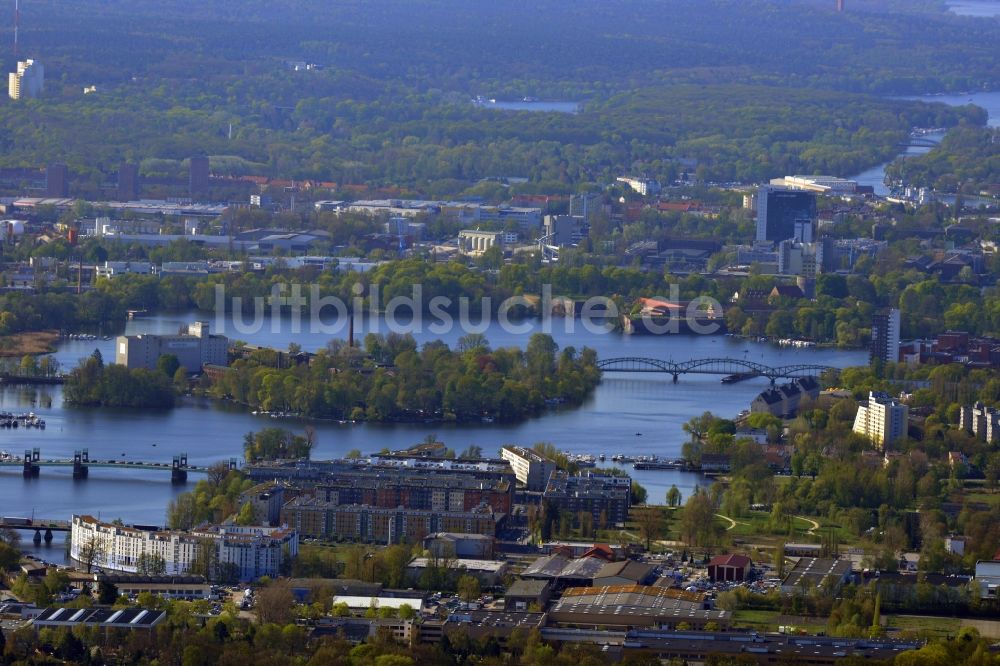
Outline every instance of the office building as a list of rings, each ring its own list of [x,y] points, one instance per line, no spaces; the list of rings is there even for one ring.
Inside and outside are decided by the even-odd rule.
[[[815,193],[788,189],[771,185],[763,185],[757,191],[757,227],[756,240],[778,242],[795,237],[796,222],[813,222],[817,216]]]
[[[252,581],[266,575],[272,577],[283,574],[298,551],[298,535],[294,530],[257,526],[220,525],[204,527],[189,531],[150,530],[102,522],[88,515],[73,515],[71,523],[71,558],[97,568],[137,574],[141,558],[155,557],[163,561],[166,576],[186,575],[198,561],[215,561],[220,570],[242,581]],[[86,557],[93,543],[96,557]]]
[[[990,443],[994,443],[1000,440],[1000,410],[986,406],[980,401],[971,406],[962,406],[960,410],[960,427],[967,432],[974,435],[980,440]]]
[[[192,198],[207,192],[209,188],[210,168],[209,158],[206,156],[195,156],[190,158],[189,169],[189,188]]]
[[[908,406],[881,392],[870,392],[867,404],[860,405],[853,426],[853,432],[866,436],[881,450],[887,448],[892,442],[907,436]]]
[[[857,182],[855,181],[827,175],[794,175],[772,180],[770,184],[791,189],[820,193],[841,194],[853,194],[857,189]]]
[[[228,340],[227,336],[210,334],[208,322],[196,322],[189,325],[187,334],[169,335],[144,334],[118,337],[116,341],[116,363],[131,369],[139,368],[154,369],[160,357],[171,354],[176,356],[181,366],[188,372],[199,372],[204,365],[228,366]]]
[[[898,309],[891,308],[884,312],[876,313],[873,317],[869,355],[871,366],[877,362],[886,363],[895,363],[899,361],[900,341],[900,313]]]
[[[589,227],[585,218],[566,215],[548,215],[544,217],[543,227],[544,241],[546,245],[562,247],[577,245],[589,235]]]
[[[42,64],[32,59],[17,62],[17,71],[9,73],[9,97],[14,100],[35,98],[41,93],[44,87],[44,68]]]
[[[530,491],[543,491],[548,483],[549,476],[556,470],[556,464],[551,460],[531,450],[518,446],[504,446],[501,450],[501,457],[509,462],[518,482]]]
[[[138,163],[122,162],[118,169],[117,192],[117,198],[121,201],[133,201],[140,198],[139,167]]]
[[[69,174],[67,165],[58,163],[49,165],[46,170],[46,196],[51,197],[63,198],[68,196],[69,184]]]
[[[590,194],[578,194],[570,196],[569,205],[569,216],[582,218],[588,223],[592,220],[593,216],[601,212],[602,204],[602,198],[600,194],[588,193]]]
[[[556,471],[551,474],[543,495],[544,500],[559,511],[575,515],[581,512],[590,513],[593,517],[595,526],[601,528],[605,526],[623,525],[627,519],[631,501],[631,480],[628,476],[622,477],[603,476],[591,473],[576,476],[572,476],[563,471]]]

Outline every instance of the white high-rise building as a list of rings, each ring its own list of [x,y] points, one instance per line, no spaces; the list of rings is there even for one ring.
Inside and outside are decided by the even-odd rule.
[[[866,436],[880,449],[884,449],[893,442],[906,436],[907,432],[908,412],[908,406],[881,392],[870,392],[868,404],[859,406],[853,428],[854,432]]]
[[[44,89],[44,68],[42,64],[29,58],[28,60],[17,62],[17,71],[9,73],[9,97],[14,100],[34,98]]]

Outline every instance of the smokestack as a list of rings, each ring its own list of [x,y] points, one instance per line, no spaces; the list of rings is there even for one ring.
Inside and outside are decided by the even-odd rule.
[[[837,7],[837,11],[841,13],[844,12],[844,1],[846,0],[837,0],[836,7]]]

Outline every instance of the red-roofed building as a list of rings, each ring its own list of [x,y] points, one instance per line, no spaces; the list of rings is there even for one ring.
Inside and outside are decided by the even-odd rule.
[[[723,581],[741,581],[745,580],[752,564],[751,558],[743,555],[729,554],[731,555],[720,555],[713,558],[708,565],[708,572],[710,580],[714,582]]]
[[[609,544],[596,544],[584,553],[581,557],[593,557],[602,559],[608,562],[613,562],[616,560],[615,553]]]

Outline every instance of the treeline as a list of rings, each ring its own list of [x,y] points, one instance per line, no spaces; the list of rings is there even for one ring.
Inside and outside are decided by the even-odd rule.
[[[212,396],[229,399],[265,411],[289,412],[315,417],[379,421],[441,420],[454,421],[488,418],[509,422],[538,414],[550,404],[579,405],[601,381],[594,350],[586,348],[578,353],[572,346],[561,351],[549,335],[533,334],[525,350],[507,348],[491,349],[483,336],[466,336],[454,352],[441,342],[426,343],[420,351],[411,335],[367,335],[364,350],[336,343],[312,357],[309,363],[283,369],[272,366],[266,354],[252,353],[248,359],[237,360],[209,389]]]
[[[122,158],[139,161],[149,189],[182,179],[190,155],[211,154],[213,172],[221,176],[247,174],[414,187],[437,193],[460,193],[482,178],[513,175],[564,188],[634,170],[667,180],[686,170],[701,178],[758,180],[786,173],[854,172],[889,158],[912,125],[954,125],[964,112],[879,96],[979,88],[998,77],[990,25],[940,14],[854,10],[843,14],[806,4],[789,13],[768,2],[659,3],[636,13],[590,0],[568,17],[559,2],[534,3],[531,7],[468,5],[452,0],[416,12],[395,0],[383,0],[370,9],[308,3],[291,12],[260,6],[234,16],[214,8],[199,8],[200,23],[186,9],[142,3],[129,11],[90,0],[70,12],[54,2],[26,8],[35,29],[25,37],[45,52],[50,84],[40,101],[0,105],[0,167],[66,161],[74,173],[73,194],[100,197]],[[474,107],[469,100],[478,94],[507,100],[527,96],[583,102],[580,114],[508,113]],[[320,68],[293,72],[288,62],[313,62]],[[418,42],[430,30],[440,35],[433,49]],[[151,41],[142,26],[158,25],[162,35]],[[82,95],[81,86],[98,84],[97,94]],[[211,78],[191,78],[193,70],[213,72]],[[541,26],[560,24],[558,36]],[[378,30],[368,20],[379,14]]]
[[[171,377],[159,370],[129,369],[124,366],[112,364],[105,365],[98,350],[94,354],[81,361],[80,365],[72,370],[66,378],[63,394],[66,402],[72,405],[138,408],[167,408],[174,406],[175,390]]]

